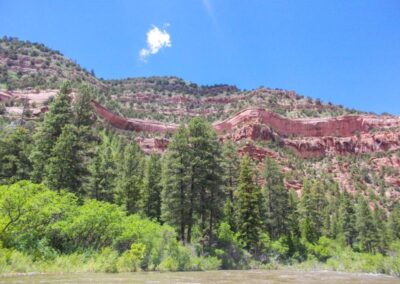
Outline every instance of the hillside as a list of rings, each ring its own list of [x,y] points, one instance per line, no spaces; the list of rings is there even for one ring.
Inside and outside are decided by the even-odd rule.
[[[57,51],[49,48],[42,44],[23,41],[10,37],[3,37],[0,41],[0,90],[21,92],[35,90],[58,89],[63,81],[68,80],[77,86],[82,83],[86,83],[98,89],[106,97],[103,101],[108,107],[126,116],[135,118],[154,119],[167,122],[186,122],[193,116],[204,116],[211,122],[227,118],[245,108],[255,106],[267,109],[290,118],[313,117],[328,117],[361,112],[349,109],[330,103],[324,103],[317,99],[302,96],[293,91],[261,87],[254,90],[241,90],[234,86],[222,84],[209,86],[203,86],[175,77],[130,78],[121,80],[101,80],[96,78],[93,71],[89,72]]]
[[[130,78],[121,80],[99,80],[57,51],[52,50],[41,44],[25,42],[12,38],[3,38],[0,42],[0,86],[5,91],[0,91],[0,98],[6,105],[6,116],[20,118],[26,104],[22,103],[27,100],[34,116],[47,110],[48,101],[56,94],[61,82],[67,79],[74,84],[85,83],[91,85],[99,91],[96,98],[95,108],[100,117],[118,129],[131,131],[145,152],[165,151],[171,134],[181,122],[187,123],[192,117],[201,116],[213,123],[222,141],[234,140],[240,148],[240,153],[249,153],[256,161],[262,161],[266,155],[274,157],[285,169],[287,187],[301,190],[304,177],[327,175],[351,192],[360,191],[374,199],[379,199],[383,205],[400,197],[400,148],[399,118],[388,116],[375,116],[299,95],[294,91],[261,87],[257,89],[245,91],[230,85],[201,86],[175,77]]]
[[[15,263],[23,262],[24,271],[63,271],[65,262],[74,271],[130,272],[140,270],[196,270],[265,268],[280,265],[305,266],[400,275],[398,263],[400,252],[400,117],[361,112],[303,96],[293,91],[263,87],[253,90],[241,90],[235,86],[222,84],[203,86],[175,77],[130,78],[121,80],[100,80],[58,52],[36,43],[23,42],[13,38],[4,38],[0,43],[0,260],[0,272],[20,272]]]
[[[53,50],[42,44],[25,41],[21,41],[16,38],[8,37],[4,37],[0,39],[0,89],[10,90],[31,88],[29,89],[50,89],[59,88],[64,80],[69,80],[75,84],[86,83],[101,88],[105,87],[93,74],[78,65],[78,64],[62,55],[59,51]]]
[[[121,113],[129,117],[153,119],[169,122],[175,122],[188,121],[191,117],[200,116],[206,117],[211,122],[224,119],[245,108],[255,106],[267,109],[290,118],[313,117],[328,117],[360,112],[335,105],[299,95],[294,91],[290,91],[279,89],[261,88],[247,91],[241,90],[234,86],[224,85],[202,86],[174,77],[151,77],[120,80],[103,81],[109,86],[109,95],[115,100],[119,102]]]

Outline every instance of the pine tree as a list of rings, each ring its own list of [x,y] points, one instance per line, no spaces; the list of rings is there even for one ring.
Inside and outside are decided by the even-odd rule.
[[[339,235],[342,236],[346,244],[352,247],[356,240],[357,235],[356,228],[356,218],[354,204],[353,200],[349,194],[345,190],[341,195],[340,201],[339,212]]]
[[[191,198],[190,182],[191,178],[190,169],[190,151],[188,137],[189,136],[188,131],[184,125],[180,125],[173,136],[168,146],[163,165],[163,176],[162,203],[161,211],[162,213],[162,220],[168,224],[176,228],[179,234],[180,241],[184,243],[186,242],[185,231],[187,227],[190,207],[194,202]]]
[[[288,206],[289,196],[288,192],[284,185],[283,176],[276,162],[267,157],[264,164],[264,173],[265,185],[263,189],[263,194],[265,202],[265,219],[266,227],[270,236],[274,241],[283,235],[287,235],[287,218],[289,214]]]
[[[56,190],[65,189],[70,191],[79,195],[83,195],[82,182],[82,176],[85,171],[83,167],[82,155],[80,154],[79,141],[77,135],[77,128],[71,124],[67,124],[63,129],[61,134],[57,140],[47,164],[45,168],[45,174],[44,179],[46,184],[51,188]]]
[[[51,157],[52,150],[57,140],[61,133],[64,126],[72,122],[73,116],[70,103],[71,101],[70,95],[71,90],[69,81],[62,86],[60,91],[50,105],[49,110],[45,115],[43,122],[39,126],[34,136],[34,145],[30,157],[32,164],[32,170],[31,175],[32,181],[38,183],[42,181],[45,170],[45,167],[48,163],[49,158]]]
[[[301,234],[299,224],[299,213],[297,209],[298,209],[299,199],[296,192],[292,189],[289,193],[289,198],[287,208],[288,206],[288,210],[287,223],[288,229],[292,238],[296,238],[296,239],[300,238]]]
[[[261,206],[262,195],[260,187],[253,181],[254,174],[249,156],[245,155],[242,159],[240,167],[240,173],[238,187],[235,193],[237,218],[237,225],[240,239],[243,243],[245,248],[254,253],[256,252],[260,238],[262,222],[261,213]]]
[[[161,177],[161,170],[162,166],[160,156],[157,154],[152,154],[147,161],[144,175],[143,196],[143,211],[146,216],[159,222],[161,221],[161,192],[162,188]]]
[[[211,125],[208,125],[208,131],[209,149],[207,157],[208,162],[206,163],[207,175],[206,183],[207,189],[207,203],[209,212],[208,219],[208,226],[207,230],[210,246],[214,240],[214,232],[217,228],[217,224],[219,223],[223,216],[223,203],[226,199],[223,188],[223,169],[221,165],[222,163],[222,152],[220,143],[217,136],[215,132],[211,127]]]
[[[327,203],[323,186],[320,181],[310,181],[306,180],[303,185],[302,195],[299,207],[301,218],[300,223],[302,235],[308,242],[314,243],[322,236],[324,221],[324,214]]]
[[[383,210],[384,209],[380,208],[376,203],[374,207],[375,209],[373,213],[374,222],[376,226],[377,230],[377,243],[376,248],[380,251],[378,252],[384,253],[386,250],[388,246],[388,237],[387,224],[386,215]]]
[[[191,178],[190,180],[191,192],[190,200],[191,204],[188,217],[189,219],[187,235],[187,241],[191,243],[191,235],[194,218],[196,213],[200,218],[200,229],[204,237],[206,237],[209,244],[213,238],[214,226],[222,215],[222,209],[223,191],[222,184],[221,151],[219,142],[217,137],[210,125],[200,118],[194,118],[189,123],[188,127],[189,135]]]
[[[357,245],[361,250],[373,253],[379,241],[379,239],[376,224],[368,204],[366,200],[361,196],[360,196],[357,203],[356,218],[357,241]]]
[[[392,211],[390,213],[388,222],[389,230],[389,235],[391,239],[392,240],[396,240],[400,239],[400,203],[397,202],[394,207]]]
[[[72,109],[74,117],[73,120],[74,125],[79,128],[84,128],[91,127],[94,122],[94,117],[93,108],[91,104],[91,100],[94,92],[95,92],[94,88],[87,85],[84,85],[80,87],[78,94],[75,97],[74,101],[72,105]]]
[[[31,168],[31,164],[29,159],[29,155],[31,142],[31,138],[27,130],[21,127],[18,127],[10,132],[5,131],[1,133],[0,144],[0,181],[7,183],[13,183],[17,181],[25,179],[29,179],[29,176]]]
[[[87,186],[89,191],[89,196],[98,200],[112,202],[114,201],[114,197],[116,185],[117,171],[117,155],[120,147],[119,140],[104,133],[100,134],[101,142],[94,157],[89,164],[89,170],[90,174]]]
[[[141,204],[141,200],[143,183],[143,154],[136,142],[132,141],[126,145],[123,154],[122,161],[121,165],[118,170],[117,182],[116,195],[115,199],[120,205],[124,205],[128,213],[135,213],[139,212]]]
[[[230,226],[233,231],[236,231],[236,225],[235,214],[234,210],[235,204],[234,193],[237,187],[239,168],[240,170],[240,160],[238,156],[236,146],[233,141],[229,140],[224,143],[222,150],[222,166],[224,174],[223,178],[224,188],[224,193],[226,197],[226,200],[223,211],[224,211],[224,219]]]
[[[336,239],[339,234],[340,229],[339,226],[340,221],[339,218],[339,211],[341,199],[341,194],[338,183],[332,180],[327,177],[323,179],[325,179],[325,187],[327,188],[329,193],[327,198],[328,200],[328,206],[327,206],[324,218],[325,218],[323,233],[324,235],[334,239]]]

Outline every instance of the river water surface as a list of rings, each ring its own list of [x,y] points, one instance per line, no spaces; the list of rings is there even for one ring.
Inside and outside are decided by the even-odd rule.
[[[331,284],[335,283],[344,284],[385,284],[400,283],[400,279],[391,276],[366,274],[314,271],[309,272],[290,270],[246,270],[244,271],[221,271],[161,273],[154,272],[132,273],[107,274],[99,273],[77,273],[55,274],[45,274],[18,276],[6,276],[0,277],[0,283],[149,283],[153,284],[160,283],[183,283],[187,284],[192,283],[217,283],[250,284],[256,283],[281,284],[293,283],[308,284]]]

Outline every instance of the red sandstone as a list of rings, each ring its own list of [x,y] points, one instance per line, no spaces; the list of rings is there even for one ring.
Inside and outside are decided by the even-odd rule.
[[[263,140],[280,139],[284,146],[289,148],[302,157],[322,156],[332,154],[360,153],[396,150],[400,148],[400,131],[386,131],[400,127],[400,117],[350,115],[333,118],[289,119],[272,112],[257,108],[251,108],[241,111],[232,117],[221,122],[217,122],[212,125],[222,141],[229,139],[236,141],[247,139],[254,140]],[[110,111],[96,102],[92,102],[97,114],[103,118],[116,128],[130,131],[160,133],[174,132],[179,125],[148,120],[125,118]],[[265,158],[264,154],[258,152],[253,155],[258,159]],[[380,130],[372,133],[373,129]]]

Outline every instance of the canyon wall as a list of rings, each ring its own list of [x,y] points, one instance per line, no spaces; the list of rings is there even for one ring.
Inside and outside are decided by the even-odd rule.
[[[279,140],[282,145],[293,150],[297,154],[303,157],[312,157],[333,154],[362,153],[395,150],[400,148],[400,117],[350,115],[332,118],[289,119],[267,110],[256,108],[246,109],[223,121],[214,123],[213,126],[222,141],[229,139],[235,141],[246,140]],[[97,114],[116,128],[130,131],[158,133],[173,133],[179,125],[148,120],[125,118],[110,111],[96,102],[92,102]],[[166,148],[167,142],[163,140],[162,144],[158,141],[141,141],[142,145],[146,145],[146,152],[152,147],[157,151],[161,151]],[[260,158],[261,153],[257,153],[257,158]]]

